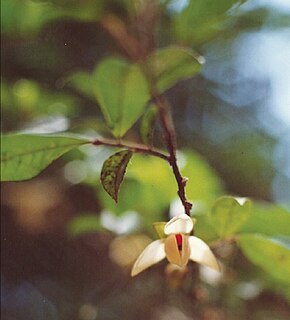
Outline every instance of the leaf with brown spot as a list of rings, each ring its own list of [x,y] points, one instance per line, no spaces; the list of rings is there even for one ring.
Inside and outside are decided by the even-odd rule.
[[[116,153],[111,156],[104,162],[101,173],[101,182],[106,192],[117,202],[118,198],[119,189],[124,177],[128,163],[132,156],[132,151],[125,150]]]

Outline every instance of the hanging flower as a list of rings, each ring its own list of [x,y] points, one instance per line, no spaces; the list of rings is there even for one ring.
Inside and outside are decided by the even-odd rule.
[[[164,234],[164,238],[154,241],[147,246],[136,261],[132,269],[131,275],[134,276],[151,266],[159,262],[165,258],[172,264],[181,267],[186,266],[189,260],[208,266],[218,271],[220,270],[219,265],[214,255],[207,244],[200,239],[194,236],[189,236],[193,228],[194,222],[189,216],[185,214],[180,215],[176,216],[166,223],[158,223],[156,229],[161,238]]]

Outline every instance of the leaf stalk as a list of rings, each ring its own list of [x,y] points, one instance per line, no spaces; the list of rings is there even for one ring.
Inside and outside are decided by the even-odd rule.
[[[104,138],[100,139],[96,139],[91,143],[96,146],[97,146],[101,145],[114,147],[125,148],[136,153],[142,153],[152,155],[160,158],[170,163],[170,156],[167,155],[161,151],[158,150],[145,145],[136,143],[122,142],[121,140],[117,141],[112,139],[107,139]]]

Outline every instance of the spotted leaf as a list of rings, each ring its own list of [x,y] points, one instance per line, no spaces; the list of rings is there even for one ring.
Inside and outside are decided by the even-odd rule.
[[[101,173],[101,182],[106,192],[117,202],[118,200],[118,195],[121,183],[122,183],[127,166],[129,161],[132,156],[132,151],[125,150],[116,153],[111,156],[104,162]]]

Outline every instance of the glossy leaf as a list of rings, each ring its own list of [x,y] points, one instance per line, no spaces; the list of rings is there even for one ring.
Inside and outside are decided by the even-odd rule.
[[[150,106],[142,118],[140,129],[141,138],[144,143],[151,146],[152,142],[153,130],[154,124],[156,120],[158,113],[157,107],[153,105],[151,106]]]
[[[1,181],[18,181],[30,179],[39,173],[55,160],[70,150],[79,146],[90,142],[90,140],[72,135],[43,135],[21,134],[11,134],[2,136],[1,161]]]
[[[116,153],[111,156],[104,162],[101,173],[101,182],[106,192],[117,202],[118,198],[119,189],[124,177],[128,163],[132,156],[132,152],[127,150],[121,151]]]
[[[226,196],[219,198],[213,206],[210,215],[210,221],[221,238],[233,234],[240,230],[240,229],[249,217],[251,210],[252,205],[250,200],[243,198],[236,198],[229,196]]]
[[[198,57],[192,50],[175,47],[169,47],[162,49],[155,52],[148,58],[148,66],[153,74],[155,78],[156,84],[156,89],[161,93],[168,89],[178,82],[191,77],[198,73],[200,70],[203,59],[202,57]]]
[[[238,238],[238,244],[241,249],[245,255],[250,261],[264,270],[270,274],[276,279],[290,284],[290,238],[286,239],[287,238],[269,238],[261,235],[255,234],[249,235],[240,235]]]
[[[108,58],[98,65],[95,73],[94,80],[95,93],[106,121],[112,132],[115,137],[122,137],[134,124],[142,114],[149,99],[149,93],[146,79],[145,78],[137,65],[131,65],[122,60],[115,58]]]

